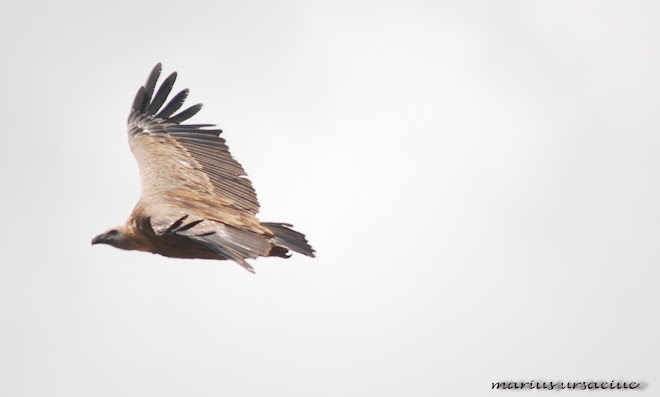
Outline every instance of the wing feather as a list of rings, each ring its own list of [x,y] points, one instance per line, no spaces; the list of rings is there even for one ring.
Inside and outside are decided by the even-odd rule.
[[[146,114],[148,116],[154,115],[162,106],[165,102],[170,93],[175,81],[178,73],[174,72],[164,80],[155,96],[153,100],[150,104]]]
[[[259,209],[256,193],[242,166],[231,155],[224,139],[218,136],[222,131],[211,124],[179,124],[194,116],[201,108],[202,104],[194,105],[173,116],[182,106],[188,95],[188,89],[182,90],[161,110],[171,91],[177,76],[176,72],[168,76],[156,91],[155,87],[162,68],[159,63],[152,71],[145,84],[137,92],[128,121],[129,142],[140,168],[143,196],[173,204],[177,192],[191,192],[217,198],[209,208],[219,203],[255,215]]]
[[[173,97],[170,101],[155,117],[159,119],[167,119],[179,109],[180,109],[188,95],[189,91],[188,89],[184,89]]]
[[[147,110],[147,106],[151,100],[156,84],[162,70],[162,66],[159,62],[152,70],[144,86],[145,90],[145,94],[146,100],[142,107],[140,108],[141,112],[145,112]]]
[[[146,97],[146,91],[145,89],[142,85],[138,90],[133,102],[132,107],[131,117],[142,115],[141,114],[139,110],[142,106],[145,101]],[[129,117],[129,123],[132,121]]]
[[[201,104],[197,104],[193,106],[192,106],[172,117],[170,117],[169,122],[175,123],[178,124],[193,117],[194,115],[200,111],[203,105]]]

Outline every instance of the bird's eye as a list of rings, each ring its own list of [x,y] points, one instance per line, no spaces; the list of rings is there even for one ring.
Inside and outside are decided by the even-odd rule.
[[[116,230],[112,230],[106,233],[107,238],[108,237],[115,237],[119,235],[119,232]]]

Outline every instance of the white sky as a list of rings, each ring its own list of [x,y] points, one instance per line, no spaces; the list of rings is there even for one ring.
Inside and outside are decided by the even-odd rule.
[[[650,395],[659,383],[660,173],[660,74],[660,5],[651,1],[501,1],[495,2],[383,1],[244,1],[224,2],[116,1],[105,4],[66,0],[7,5],[0,17],[3,135],[0,155],[3,260],[0,266],[0,393],[4,396],[481,396],[490,393],[491,381],[645,381]],[[176,89],[191,88],[190,102],[206,104],[193,121],[216,123],[257,189],[264,221],[288,221],[308,236],[319,256],[253,260],[256,276],[229,262],[174,260],[152,255],[90,246],[91,237],[127,218],[139,195],[139,175],[126,141],[125,122],[135,92],[159,60],[167,73],[179,71]]]

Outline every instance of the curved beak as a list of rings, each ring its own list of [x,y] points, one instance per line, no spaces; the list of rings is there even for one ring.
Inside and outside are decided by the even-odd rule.
[[[93,245],[101,243],[103,243],[103,241],[104,235],[102,234],[100,235],[98,235],[92,239],[91,244]]]

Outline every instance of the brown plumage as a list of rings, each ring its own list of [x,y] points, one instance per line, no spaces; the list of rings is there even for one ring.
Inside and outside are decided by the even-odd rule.
[[[243,168],[230,154],[224,139],[219,137],[221,130],[212,128],[213,124],[180,124],[200,111],[202,104],[197,104],[173,116],[182,106],[188,94],[187,88],[176,95],[161,109],[170,93],[177,76],[175,72],[165,79],[154,96],[155,86],[162,70],[160,62],[151,72],[145,85],[138,90],[128,120],[129,145],[137,161],[140,170],[142,189],[141,196],[126,224],[110,229],[92,240],[92,244],[107,244],[124,250],[139,250],[176,258],[232,259],[251,272],[255,272],[246,260],[264,256],[288,257],[289,250],[313,257],[314,251],[303,235],[291,229],[291,225],[282,223],[262,223],[256,216],[259,206],[255,192]]]

